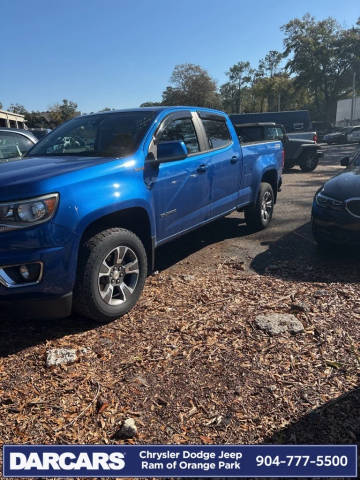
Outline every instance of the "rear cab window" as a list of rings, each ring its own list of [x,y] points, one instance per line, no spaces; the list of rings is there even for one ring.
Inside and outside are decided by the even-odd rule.
[[[235,128],[238,136],[241,143],[248,143],[261,141],[265,139],[264,136],[264,127],[260,126],[244,126],[244,127],[237,125]]]

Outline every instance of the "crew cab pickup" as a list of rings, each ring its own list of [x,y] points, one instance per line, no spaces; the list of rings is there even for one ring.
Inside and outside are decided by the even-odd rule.
[[[65,317],[73,310],[88,318],[105,322],[117,318],[132,309],[142,292],[147,274],[154,268],[156,247],[237,209],[245,212],[246,221],[251,228],[262,229],[269,225],[280,186],[283,161],[283,150],[281,141],[241,146],[234,128],[228,116],[220,111],[193,107],[157,107],[101,113],[78,117],[62,125],[41,140],[22,159],[0,164],[0,300],[11,304],[11,310],[30,311],[36,316]]]
[[[319,145],[315,141],[295,138],[290,138],[283,126],[272,122],[247,123],[236,123],[236,115],[230,117],[232,120],[240,141],[242,145],[249,143],[255,142],[272,141],[276,139],[281,140],[283,144],[285,154],[284,169],[289,169],[298,164],[303,172],[308,172],[313,171],[317,167],[319,160],[323,155]]]

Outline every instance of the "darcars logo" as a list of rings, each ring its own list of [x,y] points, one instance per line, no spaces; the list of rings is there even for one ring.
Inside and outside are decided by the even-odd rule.
[[[10,452],[10,470],[26,471],[34,469],[41,471],[47,471],[51,469],[60,471],[77,471],[82,469],[91,470],[120,470],[125,467],[124,454],[120,452],[104,453],[106,452],[94,452],[90,453],[82,452],[76,453],[66,451],[62,453],[48,452],[37,453],[33,452],[26,454],[19,452]]]

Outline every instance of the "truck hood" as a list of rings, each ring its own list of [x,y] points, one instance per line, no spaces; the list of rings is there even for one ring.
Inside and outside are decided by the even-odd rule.
[[[343,201],[349,198],[354,197],[360,197],[360,167],[353,167],[339,174],[332,178],[324,184],[324,194],[335,199]]]
[[[27,157],[18,159],[4,160],[0,160],[0,200],[12,200],[20,195],[24,196],[23,192],[27,192],[27,196],[31,196],[35,186],[50,178],[73,172],[114,160],[113,158],[101,157],[67,156],[55,156],[51,157]]]

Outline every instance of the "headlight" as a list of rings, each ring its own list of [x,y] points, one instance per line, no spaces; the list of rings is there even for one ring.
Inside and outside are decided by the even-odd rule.
[[[323,194],[323,191],[321,191],[315,196],[316,202],[320,207],[327,208],[329,208],[337,210],[341,210],[345,208],[345,203],[343,202],[327,196]]]
[[[28,200],[5,203],[0,203],[0,232],[28,227],[34,225],[50,220],[55,214],[59,198],[59,193],[55,193]]]

